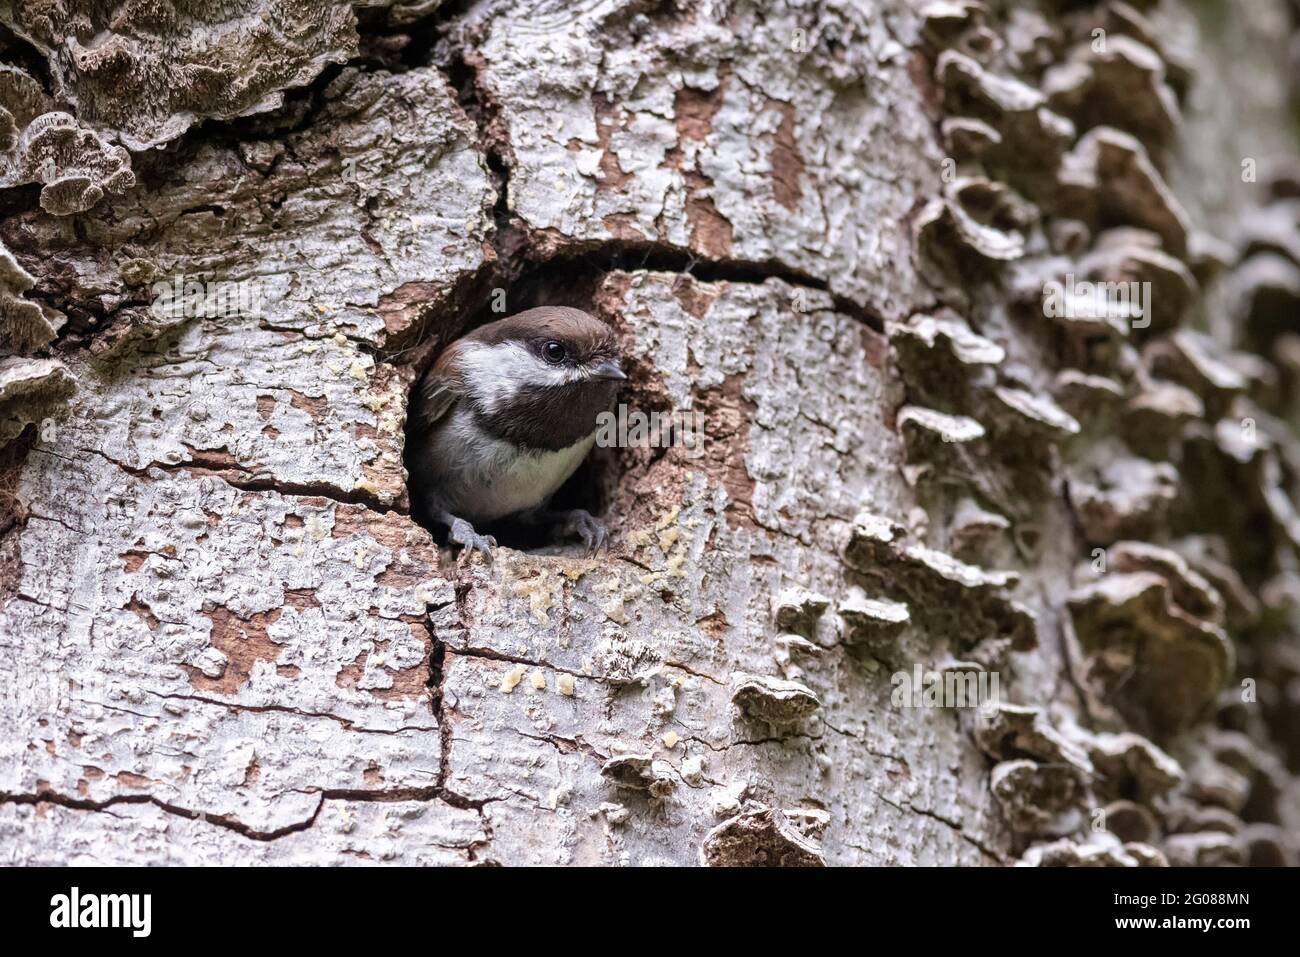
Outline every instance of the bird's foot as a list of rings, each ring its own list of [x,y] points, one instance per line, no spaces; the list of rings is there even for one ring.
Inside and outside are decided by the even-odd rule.
[[[584,509],[575,509],[569,511],[553,513],[551,517],[556,521],[554,529],[557,537],[576,538],[582,541],[586,548],[588,555],[593,555],[606,545],[608,538],[608,531],[605,525]]]
[[[466,562],[475,551],[480,552],[490,564],[494,558],[492,550],[498,545],[494,536],[478,534],[470,523],[464,519],[448,516],[449,540],[462,546],[462,550],[458,559],[460,563]]]

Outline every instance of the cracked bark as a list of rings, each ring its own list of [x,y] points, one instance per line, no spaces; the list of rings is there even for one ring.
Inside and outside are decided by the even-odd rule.
[[[1156,790],[1154,856],[1229,809],[1236,860],[1297,849],[1295,634],[1284,497],[1300,468],[1283,435],[1274,439],[1283,480],[1232,452],[1261,494],[1239,510],[1135,512],[1162,492],[1134,456],[1186,468],[1185,485],[1223,483],[1230,467],[1164,422],[1147,380],[1177,384],[1220,418],[1238,393],[1285,421],[1295,367],[1275,342],[1241,341],[1231,323],[1232,272],[1220,285],[1169,203],[1180,200],[1198,233],[1233,237],[1263,193],[1221,187],[1243,148],[1295,155],[1274,133],[1286,110],[1280,2],[1213,29],[1173,2],[1156,34],[1202,30],[1190,55],[1143,33],[1144,16],[1114,2],[1074,11],[927,12],[929,4],[621,2],[559,14],[551,5],[472,0],[425,12],[339,0],[297,22],[293,48],[214,57],[247,102],[210,102],[188,86],[141,100],[77,43],[69,61],[43,24],[0,2],[22,80],[0,90],[17,131],[0,223],[0,320],[0,371],[26,369],[21,392],[0,377],[0,854],[6,862],[676,864],[728,859],[715,826],[754,821],[756,839],[834,864],[1006,864],[1022,858],[1134,860],[1092,833],[1086,813],[1118,798]],[[704,451],[631,449],[599,457],[593,475],[615,533],[613,562],[562,549],[502,550],[495,565],[457,568],[413,517],[402,465],[408,389],[441,347],[492,311],[496,288],[513,311],[549,301],[586,307],[617,328],[631,372],[630,407],[704,413]],[[1239,673],[1261,684],[1260,710],[1225,703],[1172,730],[1146,723],[1149,700],[1095,684],[1117,652],[1104,644],[1113,621],[1180,639],[1201,584],[1167,557],[1117,551],[1138,597],[1086,612],[1073,593],[1102,523],[1162,545],[1214,534],[1262,618],[1227,602]],[[1244,386],[1173,344],[1138,376],[1133,342],[1023,322],[1023,281],[1065,248],[1105,274],[1119,225],[1150,227],[1157,248],[1125,246],[1129,269],[1150,268],[1193,326],[1269,365]],[[1000,671],[1016,734],[987,735],[968,712],[892,706],[890,672],[968,662]],[[995,794],[992,773],[1014,759],[1077,767],[1078,795],[1039,832],[1014,829],[1022,797]],[[257,315],[177,316],[152,310],[153,283],[178,276],[255,284],[263,303]],[[20,151],[42,131],[32,104],[55,107],[93,133],[50,179]],[[1095,414],[1103,380],[1136,391],[1176,455]],[[131,69],[149,77],[200,53],[141,35],[127,18],[103,27],[136,52]],[[230,44],[259,16],[293,16],[288,0],[250,0],[238,15],[195,0],[191,14]],[[770,724],[732,706],[735,675],[751,675]],[[1093,19],[1125,43],[1091,60],[1077,43]],[[789,588],[827,595],[828,609],[780,618]],[[907,621],[872,625],[870,599],[905,601]],[[1182,139],[1170,140],[1161,83],[1179,91]],[[1246,79],[1232,65],[1239,48],[1277,69]],[[1274,230],[1242,248],[1286,251],[1289,233]],[[863,524],[863,510],[890,525],[884,545]],[[1037,647],[1011,636],[1033,613]],[[1136,89],[1126,116],[1108,82]],[[1216,595],[1234,588],[1199,559]],[[804,829],[796,841],[762,807]],[[1018,572],[1004,588],[986,569]],[[1264,521],[1266,543],[1241,544]]]

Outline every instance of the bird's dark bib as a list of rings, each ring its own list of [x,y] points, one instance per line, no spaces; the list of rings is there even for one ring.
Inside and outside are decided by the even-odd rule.
[[[571,446],[590,435],[597,429],[599,413],[610,410],[616,389],[609,383],[597,380],[577,386],[530,386],[522,388],[510,401],[501,403],[491,414],[476,408],[476,419],[487,433],[527,449],[557,451]]]

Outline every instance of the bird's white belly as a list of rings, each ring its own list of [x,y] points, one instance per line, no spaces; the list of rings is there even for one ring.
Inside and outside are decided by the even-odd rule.
[[[573,473],[594,445],[595,433],[570,447],[556,451],[522,451],[514,444],[487,436],[473,425],[457,422],[448,430],[448,438],[455,437],[448,451],[454,457],[455,465],[440,484],[440,496],[453,514],[479,522],[490,521],[533,509],[545,503]]]

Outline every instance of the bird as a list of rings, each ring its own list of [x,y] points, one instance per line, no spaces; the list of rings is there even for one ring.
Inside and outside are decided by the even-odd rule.
[[[477,328],[446,346],[421,380],[413,401],[410,467],[413,496],[433,520],[448,528],[448,541],[460,545],[462,561],[477,551],[491,562],[496,539],[479,533],[475,527],[505,519],[552,526],[557,533],[582,540],[590,555],[607,543],[607,527],[585,510],[551,511],[549,500],[578,467],[594,445],[601,413],[610,411],[620,385],[628,378],[621,366],[617,338],[610,326],[578,308],[546,306],[526,310]]]

